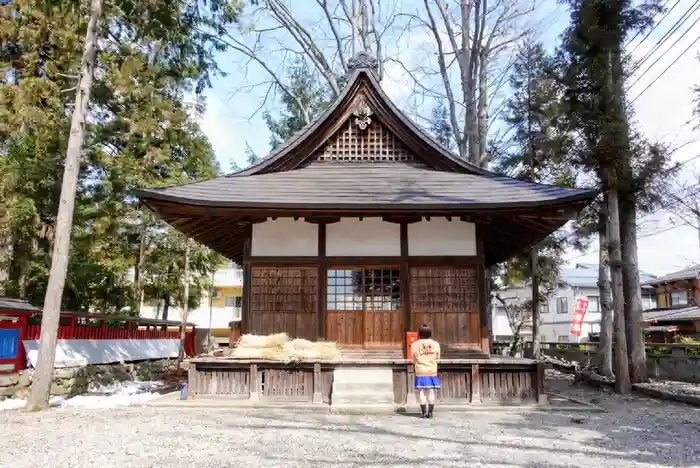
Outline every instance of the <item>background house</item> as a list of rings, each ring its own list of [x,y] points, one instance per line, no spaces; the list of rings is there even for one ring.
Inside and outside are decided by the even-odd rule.
[[[600,333],[600,311],[598,282],[598,264],[577,264],[573,267],[561,268],[557,288],[544,304],[540,306],[540,333],[542,342],[583,342],[590,341],[590,335]],[[513,335],[508,315],[501,302],[494,299],[492,303],[492,313],[493,333],[495,341],[510,341]],[[575,300],[578,296],[589,300],[589,307],[583,323],[581,337],[570,335]],[[519,288],[505,288],[498,292],[508,305],[524,302],[532,298],[530,285]],[[640,279],[644,285],[642,289],[643,309],[657,308],[655,287],[646,283],[656,277],[642,271]],[[524,318],[527,323],[523,326],[521,334],[527,342],[532,340],[532,329],[528,314]]]
[[[213,296],[209,296],[208,291],[203,294],[199,307],[188,312],[188,322],[194,323],[197,328],[212,329],[212,336],[228,340],[229,322],[241,320],[243,273],[241,267],[233,262],[228,262],[213,274]],[[142,305],[140,316],[146,318],[161,318],[162,310],[162,305],[156,302]],[[182,309],[172,306],[168,310],[168,320],[179,322],[182,318]]]
[[[672,342],[678,334],[692,338],[700,338],[700,299],[698,275],[700,271],[700,265],[691,265],[691,266],[676,272],[646,281],[643,285],[647,288],[653,289],[657,298],[658,308],[644,312],[645,329],[647,341],[654,342]]]

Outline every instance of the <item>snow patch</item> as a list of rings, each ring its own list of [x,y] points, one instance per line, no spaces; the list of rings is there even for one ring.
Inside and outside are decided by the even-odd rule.
[[[92,386],[86,394],[68,398],[57,396],[51,398],[49,403],[51,408],[78,409],[98,409],[122,407],[142,404],[161,395],[158,391],[166,386],[165,382],[159,381],[128,381],[103,386],[99,385]],[[23,409],[26,405],[26,399],[8,399],[0,402],[0,411]]]

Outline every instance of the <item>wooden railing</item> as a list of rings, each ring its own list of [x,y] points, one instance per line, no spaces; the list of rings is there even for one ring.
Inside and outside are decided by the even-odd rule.
[[[288,365],[282,362],[233,360],[224,361],[199,358],[190,362],[188,389],[191,394],[199,396],[223,396],[236,399],[266,402],[282,401],[321,404],[330,404],[332,400],[333,369],[343,364],[328,362],[296,362]],[[439,375],[442,383],[437,395],[438,403],[455,405],[536,403],[544,396],[542,365],[530,362],[516,364],[512,363],[500,363],[486,364],[444,361],[439,364]],[[413,366],[409,364],[383,364],[392,368],[394,388],[394,402],[397,408],[413,404]]]
[[[147,340],[180,339],[181,334],[179,322],[148,319],[136,317],[72,313],[61,313],[57,336],[58,340]],[[0,310],[0,329],[4,330],[3,351],[0,355],[0,373],[18,372],[26,367],[26,358],[23,344],[24,340],[39,340],[41,333],[41,314],[23,312]],[[195,332],[193,324],[187,323],[186,328],[184,351],[186,356],[193,356],[195,352]]]

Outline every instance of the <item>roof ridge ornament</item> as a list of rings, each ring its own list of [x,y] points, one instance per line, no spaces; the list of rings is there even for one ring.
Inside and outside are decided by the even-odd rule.
[[[348,72],[352,72],[356,70],[363,70],[371,72],[375,78],[379,78],[379,63],[376,57],[375,57],[367,51],[360,51],[347,61],[347,66]]]
[[[372,123],[371,117],[374,113],[367,102],[364,97],[360,97],[357,102],[352,112],[352,115],[356,116],[354,122],[361,130],[365,130]]]

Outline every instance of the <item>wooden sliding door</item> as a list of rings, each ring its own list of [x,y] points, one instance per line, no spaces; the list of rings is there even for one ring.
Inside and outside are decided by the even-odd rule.
[[[332,268],[328,270],[326,330],[326,338],[347,347],[382,348],[393,348],[401,346],[403,337],[403,315],[400,301],[401,293],[399,267],[350,267],[348,268]]]

